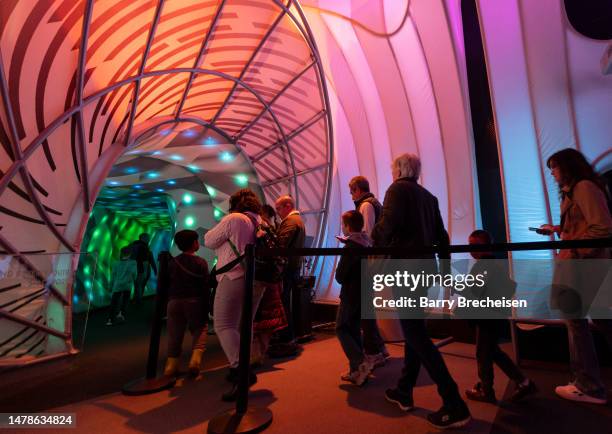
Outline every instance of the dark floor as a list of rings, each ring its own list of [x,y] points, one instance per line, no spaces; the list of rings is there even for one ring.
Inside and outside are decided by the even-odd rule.
[[[107,311],[103,309],[91,312],[85,330],[85,315],[77,315],[74,319],[75,345],[82,347],[80,353],[60,360],[18,369],[0,374],[0,412],[36,412],[84,400],[119,391],[123,385],[132,380],[144,376],[148,350],[150,329],[154,308],[154,298],[148,298],[139,306],[130,306],[126,323],[110,327],[105,326]],[[204,360],[203,368],[208,369],[221,366],[227,363],[215,335],[209,335],[208,346]],[[166,339],[163,330],[161,340],[158,367],[162,370],[165,359]],[[188,334],[184,340],[183,365],[186,366],[189,353],[190,338]]]

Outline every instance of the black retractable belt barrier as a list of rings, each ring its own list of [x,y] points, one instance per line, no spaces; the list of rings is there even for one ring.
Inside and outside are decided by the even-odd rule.
[[[255,254],[254,245],[248,244],[245,250],[245,266],[246,270],[244,299],[241,319],[238,386],[238,395],[235,409],[220,414],[211,419],[208,426],[208,434],[215,434],[256,433],[266,429],[272,423],[272,413],[268,408],[248,407],[248,398],[252,328],[253,317],[252,313],[254,278],[254,264]]]
[[[150,394],[171,388],[175,385],[176,379],[173,377],[157,376],[157,366],[159,351],[162,321],[168,297],[168,286],[169,282],[168,267],[170,256],[169,252],[165,251],[158,254],[158,272],[157,291],[155,300],[155,309],[152,323],[148,356],[145,377],[133,381],[123,386],[122,391],[123,394],[133,396]]]

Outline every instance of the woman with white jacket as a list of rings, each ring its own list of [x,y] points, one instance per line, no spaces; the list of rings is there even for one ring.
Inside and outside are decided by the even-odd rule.
[[[218,284],[214,302],[214,328],[230,366],[229,381],[233,383],[232,389],[223,395],[222,399],[226,401],[232,401],[236,399],[240,340],[240,324],[245,286],[245,270],[243,265],[240,263],[224,273],[217,275]],[[261,222],[260,212],[261,204],[256,195],[249,189],[241,189],[230,197],[230,213],[226,216],[213,228],[204,235],[204,245],[209,248],[214,249],[217,257],[216,269],[220,269],[244,253],[246,245],[255,243],[255,232],[257,227]],[[262,289],[255,287],[253,297],[253,315],[256,312],[263,293]],[[256,378],[253,373],[250,379],[250,385],[256,383]]]

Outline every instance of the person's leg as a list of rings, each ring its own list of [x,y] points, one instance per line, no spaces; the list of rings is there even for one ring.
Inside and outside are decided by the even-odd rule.
[[[294,322],[292,304],[292,294],[297,281],[297,276],[292,272],[287,272],[283,279],[283,285],[281,297],[287,318],[288,326],[279,332],[280,340],[285,343],[293,342],[295,339]]]
[[[207,335],[205,332],[205,323],[203,308],[203,300],[199,298],[184,299],[184,307],[187,324],[193,339],[192,346],[192,350],[197,350],[204,351],[205,349]]]
[[[186,326],[186,320],[184,312],[182,300],[177,299],[173,299],[168,301],[167,312],[168,319],[167,322],[168,346],[168,357],[177,358],[180,356],[181,352],[183,339]]]
[[[336,327],[336,332],[342,348],[349,362],[350,372],[356,372],[364,360],[364,356],[361,342],[360,331],[359,311],[341,299],[337,314]]]
[[[214,304],[214,324],[215,330],[223,350],[227,358],[231,368],[237,368],[239,359],[240,335],[240,322],[242,310],[244,287],[244,277],[232,280],[223,275],[217,289]]]
[[[493,332],[490,324],[481,322],[476,325],[476,355],[478,372],[478,376],[480,380],[482,390],[486,393],[493,394],[494,376],[494,371],[493,366],[494,356],[497,345],[497,334]]]
[[[142,296],[144,289],[146,273],[142,272],[144,273],[138,273],[136,278],[134,282],[134,302],[138,304],[139,303],[141,302]]]
[[[111,322],[115,320],[119,311],[119,305],[121,296],[121,292],[113,292],[111,298],[111,305],[109,311],[108,321]]]
[[[129,303],[130,295],[130,291],[122,291],[121,294],[120,312],[124,317],[126,314],[127,308]]]
[[[445,407],[453,408],[466,406],[459,393],[457,385],[451,376],[445,363],[439,351],[428,336],[424,319],[405,319],[401,321],[407,346],[410,346],[428,372],[431,379],[436,383],[439,395],[442,397]],[[410,374],[414,376],[414,369]]]
[[[601,378],[599,364],[591,332],[589,328],[588,320],[584,319],[574,319],[566,321],[568,336],[570,355],[570,366],[572,371],[575,376],[575,386],[581,392],[587,395],[600,399],[606,399],[606,390]]]
[[[384,352],[384,342],[380,334],[376,319],[361,319],[361,326],[363,333],[363,344],[366,355],[376,355]]]
[[[408,342],[406,337],[408,333],[406,329],[407,325],[405,319],[400,319],[400,325],[405,336],[404,349],[404,365],[402,369],[402,374],[397,384],[397,388],[403,393],[411,395],[418,378],[421,366],[421,361],[414,349]]]

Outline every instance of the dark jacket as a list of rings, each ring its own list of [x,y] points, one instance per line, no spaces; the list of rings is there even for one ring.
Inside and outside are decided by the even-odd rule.
[[[207,306],[210,298],[209,274],[207,261],[196,255],[181,254],[176,257],[171,259],[168,264],[169,281],[168,294],[169,299],[191,298],[202,297]],[[209,311],[206,306],[206,312]]]
[[[306,233],[305,232],[305,226],[301,217],[299,214],[291,214],[284,219],[278,227],[277,234],[278,243],[280,248],[303,248],[304,246]],[[289,257],[286,269],[286,273],[294,273],[300,270],[302,262],[302,257],[293,256]]]
[[[391,184],[385,195],[382,216],[379,222],[375,225],[372,235],[375,246],[386,247],[403,247],[407,248],[430,247],[436,245],[449,245],[449,237],[443,223],[438,204],[437,198],[413,180],[408,178],[399,178]],[[432,255],[417,254],[412,257],[421,258],[432,257]]]
[[[343,302],[354,304],[361,302],[361,257],[354,255],[343,255],[340,259],[336,268],[335,279],[341,285],[340,298]],[[352,233],[345,242],[345,249],[368,247],[372,242],[365,233]]]
[[[154,273],[157,274],[157,269],[156,265],[155,260],[151,251],[147,243],[140,240],[136,240],[130,245],[131,251],[131,259],[135,260],[137,264],[137,270],[139,274],[145,273],[149,274],[149,267],[153,269]]]
[[[367,193],[359,199],[354,202],[356,211],[359,211],[360,206],[365,202],[370,203],[373,207],[375,211],[375,222],[379,221],[382,214],[383,206],[376,198],[372,193]]]

